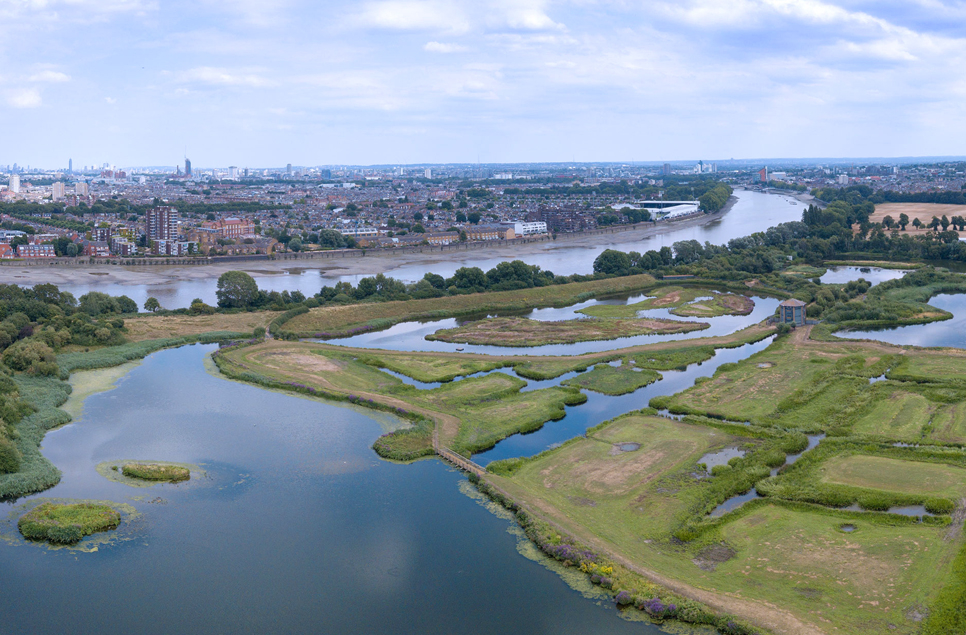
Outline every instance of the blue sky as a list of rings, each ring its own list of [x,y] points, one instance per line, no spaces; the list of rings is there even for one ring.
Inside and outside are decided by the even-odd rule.
[[[966,141],[966,2],[933,0],[660,0],[631,2],[619,0],[378,0],[349,3],[299,1],[0,0],[0,162],[54,167],[108,162],[119,165],[174,165],[186,150],[196,166],[254,166],[443,162],[598,161],[803,157],[962,155]]]

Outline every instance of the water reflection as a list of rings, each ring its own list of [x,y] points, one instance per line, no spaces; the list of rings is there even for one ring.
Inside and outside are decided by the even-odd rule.
[[[350,347],[392,350],[455,352],[459,349],[465,352],[495,355],[572,355],[590,352],[600,352],[637,345],[727,335],[762,321],[775,313],[779,300],[772,298],[755,297],[755,309],[747,316],[724,316],[691,320],[709,323],[711,328],[691,332],[665,335],[642,335],[609,340],[527,347],[510,347],[429,341],[424,338],[440,329],[450,329],[459,326],[459,320],[448,319],[425,322],[405,322],[384,330],[326,341],[331,344]],[[563,309],[540,309],[522,315],[527,318],[537,314],[543,319],[577,319],[585,316],[573,312],[578,309],[604,302],[594,300]],[[668,309],[654,309],[640,312],[642,316],[667,318],[679,320],[683,319],[670,314]],[[628,303],[638,302],[644,296],[637,296],[624,301]]]
[[[132,503],[142,514],[139,538],[87,554],[0,545],[0,568],[11,582],[0,596],[4,633],[33,633],[69,630],[77,632],[200,633],[262,632],[283,633],[450,633],[458,623],[460,632],[485,634],[508,631],[580,634],[590,632],[658,634],[657,627],[620,620],[611,605],[584,601],[551,571],[519,556],[509,520],[498,518],[459,491],[463,476],[435,460],[403,465],[377,460],[369,445],[383,429],[368,413],[220,379],[205,372],[202,359],[212,347],[195,346],[152,354],[114,389],[88,398],[81,420],[47,435],[43,452],[64,472],[61,483],[41,497],[92,498]],[[132,489],[97,475],[94,465],[121,457],[139,457],[202,464],[212,481],[200,487],[157,486],[145,500]],[[10,505],[0,505],[0,517],[5,517]]]
[[[925,324],[904,326],[878,330],[854,331],[840,331],[835,334],[839,337],[854,339],[872,339],[898,345],[910,345],[926,347],[945,347],[966,348],[966,294],[941,294],[933,297],[927,304],[954,314],[952,319]]]

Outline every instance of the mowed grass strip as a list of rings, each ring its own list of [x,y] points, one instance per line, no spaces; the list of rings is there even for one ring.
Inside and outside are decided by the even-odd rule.
[[[373,329],[384,328],[400,322],[425,319],[439,319],[499,311],[523,310],[546,306],[563,307],[595,297],[639,291],[654,285],[654,278],[646,274],[510,291],[471,294],[428,299],[357,304],[316,308],[285,323],[284,330],[309,337],[318,334],[324,337],[344,335],[353,329]]]
[[[834,456],[824,462],[818,469],[818,475],[823,482],[887,491],[912,494],[922,494],[955,498],[966,496],[966,469],[950,465],[894,459],[885,457],[864,455]]]
[[[682,333],[709,328],[707,323],[658,319],[586,319],[555,321],[543,321],[512,317],[508,318],[493,318],[470,322],[453,329],[441,329],[425,339],[467,344],[514,347],[519,346],[539,346],[601,340],[608,340],[643,335]]]

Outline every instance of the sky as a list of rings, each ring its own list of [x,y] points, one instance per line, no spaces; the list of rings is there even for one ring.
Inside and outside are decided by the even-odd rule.
[[[53,168],[107,163],[120,166],[175,165],[187,154],[198,167],[478,162],[723,160],[733,158],[963,155],[966,141],[966,2],[947,0],[380,0],[348,2],[285,0],[0,0],[0,162]]]

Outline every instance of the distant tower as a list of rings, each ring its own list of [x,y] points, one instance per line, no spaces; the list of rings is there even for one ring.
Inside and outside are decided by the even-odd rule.
[[[425,178],[427,179],[431,179],[432,177],[432,169],[430,168],[426,168],[424,174]]]
[[[192,167],[190,159],[186,158],[185,159],[185,169],[184,173],[186,177],[188,177],[192,176]]]
[[[292,172],[292,165],[290,162],[286,167],[286,174],[289,176],[291,176]]]
[[[73,174],[72,159],[69,159],[69,163],[68,172],[69,174]]]
[[[16,194],[20,192],[20,175],[14,174],[9,177],[9,189]]]

